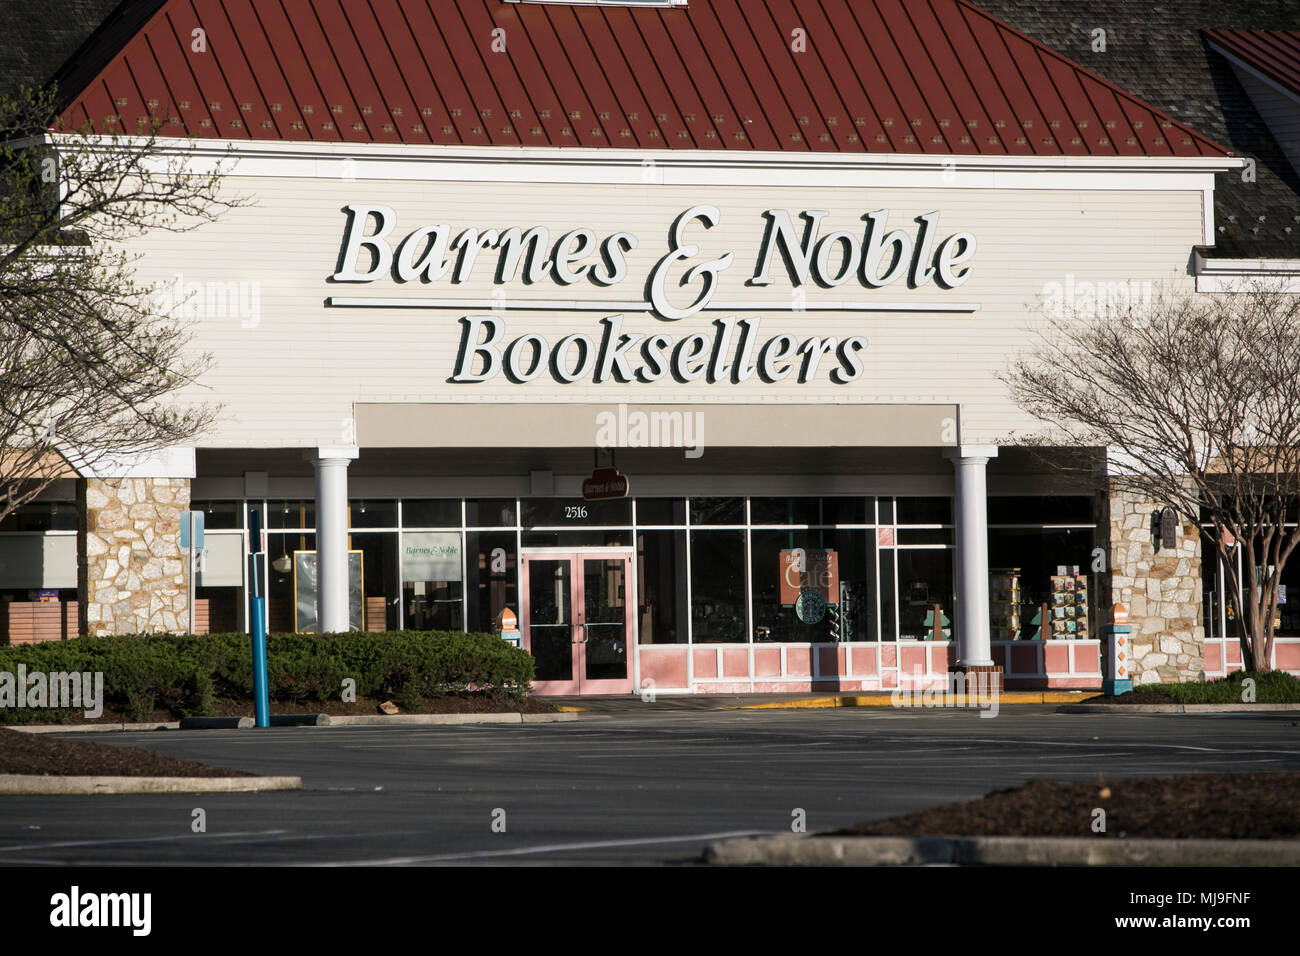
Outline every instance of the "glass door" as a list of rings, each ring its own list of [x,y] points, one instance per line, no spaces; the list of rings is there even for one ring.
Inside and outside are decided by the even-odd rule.
[[[596,694],[631,694],[633,686],[631,617],[629,613],[632,551],[623,549],[594,552],[560,553],[546,552],[524,553],[522,564],[523,605],[521,618],[523,647],[535,658],[534,691],[547,695]]]

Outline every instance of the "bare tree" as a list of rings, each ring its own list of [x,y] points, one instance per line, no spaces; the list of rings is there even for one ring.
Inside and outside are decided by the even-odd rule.
[[[1159,291],[1153,296],[1096,297],[1075,307],[1049,308],[1029,352],[1014,362],[1003,376],[1019,406],[1050,427],[1018,442],[1106,449],[1111,477],[1128,490],[1173,509],[1200,529],[1209,551],[1222,558],[1247,670],[1267,670],[1271,661],[1280,576],[1300,537],[1300,297],[1257,284],[1233,294],[1197,295]],[[1244,573],[1237,574],[1236,549],[1240,548]]]
[[[171,316],[152,287],[138,285],[133,276],[136,257],[122,250],[121,242],[150,230],[186,231],[242,202],[219,195],[221,164],[199,172],[186,166],[182,150],[164,149],[162,117],[145,118],[132,134],[106,135],[59,125],[54,91],[26,90],[0,98],[0,520],[38,494],[69,467],[91,467],[108,459],[146,454],[189,440],[210,426],[218,409],[206,404],[181,405],[166,400],[180,387],[195,380],[209,365],[209,357],[188,352],[189,331]]]

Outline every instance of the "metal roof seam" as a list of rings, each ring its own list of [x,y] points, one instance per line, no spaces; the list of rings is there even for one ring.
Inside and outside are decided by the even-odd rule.
[[[767,73],[784,109],[788,116],[791,141],[801,144],[801,148],[810,152],[813,148],[807,135],[801,126],[811,125],[811,120],[801,124],[799,113],[791,99],[794,90],[788,90],[786,83],[772,59],[769,47],[760,40],[750,22],[750,18],[742,13],[737,6],[728,8],[728,15],[739,18],[744,30],[734,25],[728,27],[714,8],[717,21],[729,35],[748,40],[752,44],[754,55],[767,66]],[[715,0],[715,3],[725,3],[729,0]],[[765,0],[758,6],[766,7]]]
[[[936,40],[944,42],[948,56],[951,58],[953,68],[959,71],[968,88],[959,94],[954,91],[953,107],[961,124],[959,142],[964,138],[969,140],[974,152],[978,152],[974,136],[970,131],[977,127],[981,118],[992,126],[991,118],[980,97],[975,94],[976,84],[967,65],[957,51],[952,35],[936,28],[935,33]],[[938,20],[934,5],[934,0],[928,0],[924,7],[938,28]],[[963,106],[955,100],[958,94],[964,99],[967,95],[976,97],[971,109]],[[926,48],[937,75],[942,75],[942,71],[935,60],[930,48]],[[922,29],[914,22],[914,26],[920,35]],[[977,112],[977,116],[965,115]]]
[[[864,85],[860,72],[852,68],[851,57],[847,49],[843,46],[839,32],[832,27],[831,21],[822,0],[817,0],[816,7],[821,14],[828,33],[834,39],[834,49],[838,50],[848,70],[848,74],[856,85],[866,106],[865,110],[850,108],[848,102],[844,103],[847,114],[859,136],[863,151],[872,151],[860,129],[866,126],[866,116],[854,116],[855,113],[871,113],[875,121],[877,132],[872,135],[885,136],[885,129],[881,117],[869,93]]]
[[[952,98],[951,91],[939,79],[939,70],[930,51],[929,46],[918,27],[914,18],[909,12],[906,4],[900,4],[899,11],[913,31],[938,84],[947,100],[952,112],[956,114],[960,112]],[[951,117],[939,117],[933,107],[933,99],[925,93],[917,73],[909,65],[909,72],[913,77],[929,110],[931,118],[935,125],[937,135],[941,137],[948,152],[954,153],[954,144],[942,121],[944,119],[951,121]]]
[[[990,59],[990,45],[981,42],[968,18],[967,25],[971,30],[971,35],[976,47],[983,55],[996,85],[1003,95],[1008,117],[1000,120],[996,117],[990,117],[996,135],[1007,155],[1019,155],[1022,151],[1012,147],[1021,144],[1013,142],[1014,133],[1008,134],[997,130],[1006,130],[1009,124],[1014,124],[1014,128],[1027,143],[1026,131],[1021,124],[1014,101],[1018,92],[1030,90],[1030,85],[1017,59],[1013,56],[1003,33],[996,28],[996,21],[986,24],[998,42],[997,48],[1004,56],[1007,64],[1014,70],[1022,90],[1011,90]]]
[[[666,16],[661,19],[666,32],[683,63],[690,62],[692,57],[683,50],[685,44],[693,45],[691,51],[699,62],[689,73],[690,83],[708,119],[709,126],[721,144],[725,145],[724,134],[713,116],[720,115],[724,124],[729,110],[735,117],[738,112],[731,100],[726,94],[724,85],[714,69],[702,39],[690,18],[676,16],[670,17]],[[727,110],[717,114],[711,102],[719,94],[727,103]],[[718,90],[716,94],[710,91],[714,88]]]
[[[648,62],[658,80],[662,95],[670,98],[670,90],[658,60],[653,54],[650,44],[640,26],[627,10],[610,10],[606,21],[613,33],[615,20],[626,15],[628,22],[628,32],[635,32],[637,38],[640,42],[639,54]],[[658,139],[661,144],[667,139],[666,130],[658,118],[658,114],[652,102],[652,96],[646,91],[641,91],[645,100],[647,117],[653,125],[653,131],[658,133],[657,137],[650,135],[651,131],[647,129],[647,139]],[[624,50],[624,57],[635,76],[636,66],[629,57],[634,55],[630,48],[632,44],[620,44],[620,49]],[[648,143],[643,145],[647,148],[655,148]]]
[[[482,82],[479,88],[485,91],[481,94],[474,92],[475,87],[467,84],[476,107],[475,121],[484,132],[489,142],[495,145],[517,145],[521,142],[517,136],[503,131],[513,128],[509,111],[496,78],[497,71],[489,63],[485,56],[498,54],[484,54],[482,47],[482,38],[476,39],[474,32],[464,15],[465,4],[455,4],[449,18],[453,30],[457,22],[464,31],[464,48],[473,51],[472,55],[482,67]],[[507,127],[496,126],[498,110],[507,123]],[[505,142],[498,144],[498,137],[504,137]],[[505,48],[509,49],[508,37]]]
[[[872,63],[883,81],[886,71],[873,50],[861,24],[848,6],[844,5],[838,12],[848,19],[856,30],[864,45],[864,53],[871,58]],[[893,125],[895,116],[880,116],[877,111],[877,117],[891,151],[903,153],[911,151],[901,148],[904,132],[895,134]],[[900,117],[904,115],[905,111],[889,84],[885,83],[883,90],[894,107],[891,111]],[[868,100],[874,102],[874,98],[864,85],[863,88]],[[842,29],[846,25],[842,23],[837,30]],[[823,12],[829,13],[823,5]]]
[[[742,126],[752,126],[761,121],[777,150],[781,149],[781,138],[763,106],[762,98],[750,77],[748,70],[741,70],[740,76],[754,103],[753,111],[743,107],[737,114],[737,122]],[[716,18],[709,23],[715,34],[720,34],[725,45],[736,62],[741,62],[740,55],[722,25]],[[699,40],[699,48],[707,51],[709,41],[699,32],[706,15],[702,13],[698,24],[693,16],[687,21]],[[762,144],[754,141],[754,131],[747,129],[743,131],[749,140],[751,149],[762,150]],[[750,116],[750,112],[757,113],[757,117]]]

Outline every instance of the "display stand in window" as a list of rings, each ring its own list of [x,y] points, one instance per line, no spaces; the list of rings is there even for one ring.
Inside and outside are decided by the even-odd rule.
[[[1086,574],[1079,574],[1076,566],[1067,574],[1064,567],[1060,566],[1057,575],[1051,576],[1050,635],[1051,639],[1087,639],[1090,635],[1088,608],[1088,579]]]
[[[1002,641],[1020,639],[1020,582],[1021,570],[1017,568],[1000,568],[990,570],[990,593],[991,635],[993,640]]]

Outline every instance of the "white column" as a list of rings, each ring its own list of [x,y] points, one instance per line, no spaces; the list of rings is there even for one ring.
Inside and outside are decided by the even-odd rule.
[[[350,626],[347,541],[348,525],[348,503],[347,468],[350,462],[359,456],[356,446],[322,446],[304,456],[315,465],[316,489],[316,545],[318,633],[347,632]]]
[[[957,586],[956,620],[958,635],[958,663],[973,666],[992,666],[990,636],[986,472],[987,462],[998,454],[997,446],[962,445],[948,451],[944,455],[951,459],[955,470]]]

